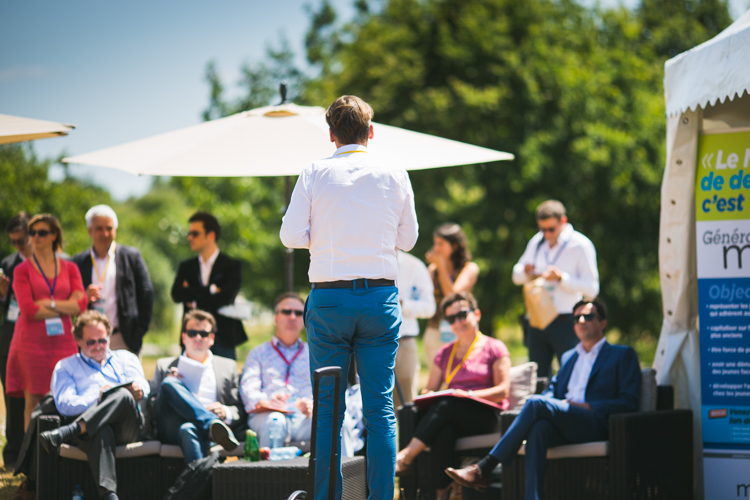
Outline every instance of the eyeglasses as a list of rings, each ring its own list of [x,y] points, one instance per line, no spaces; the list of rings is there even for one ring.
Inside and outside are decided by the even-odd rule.
[[[30,237],[34,237],[38,235],[40,237],[45,237],[52,233],[52,231],[42,229],[40,230],[36,230],[32,229],[27,232]]]
[[[99,338],[101,339],[91,340],[86,340],[85,343],[88,348],[92,347],[96,344],[105,345],[108,343],[109,339],[107,338]]]
[[[201,232],[199,231],[194,230],[192,231],[188,231],[187,236],[190,237],[195,238],[199,236],[200,236]]]
[[[573,319],[574,323],[576,323],[580,322],[581,317],[582,318],[587,322],[593,321],[594,319],[598,319],[598,317],[596,313],[589,313],[585,314],[573,315]]]
[[[189,338],[194,338],[198,335],[199,335],[203,338],[207,338],[210,334],[214,333],[213,331],[197,330],[186,330],[185,332]]]
[[[297,317],[302,317],[304,313],[304,311],[302,310],[288,309],[282,309],[278,311],[279,313],[284,315],[287,316],[293,315]]]
[[[11,237],[10,241],[11,245],[16,246],[22,246],[26,243],[27,239],[26,237],[22,237],[24,238],[16,239],[12,239]]]
[[[473,312],[470,310],[462,310],[455,314],[446,316],[445,318],[448,323],[452,325],[453,324],[454,324],[456,320],[465,320],[470,312]]]

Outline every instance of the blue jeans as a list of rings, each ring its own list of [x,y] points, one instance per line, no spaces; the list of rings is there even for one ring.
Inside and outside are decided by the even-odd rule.
[[[190,464],[193,461],[207,456],[210,446],[210,425],[212,421],[218,419],[217,415],[206,409],[203,405],[187,388],[184,384],[175,377],[165,377],[159,390],[158,405],[157,428],[161,441],[170,444],[176,444],[181,447],[186,464]]]
[[[604,440],[608,440],[608,432],[595,417],[593,412],[551,397],[535,395],[528,399],[519,415],[490,453],[494,457],[506,467],[516,456],[521,445],[526,439],[525,482],[525,500],[539,500],[543,490],[547,448],[561,445]]]
[[[308,297],[305,309],[305,317],[310,353],[311,375],[318,367],[341,366],[343,378],[339,395],[340,403],[338,421],[338,472],[335,498],[342,498],[341,451],[340,433],[345,411],[346,375],[349,369],[351,355],[354,354],[361,385],[364,415],[367,431],[367,476],[369,491],[369,499],[392,500],[394,492],[396,441],[396,421],[392,399],[394,380],[394,369],[401,315],[397,287],[388,287],[345,289],[314,289]],[[316,434],[316,467],[314,500],[323,500],[327,498],[333,410],[333,379],[327,377],[321,381],[319,396],[315,404],[319,407]]]

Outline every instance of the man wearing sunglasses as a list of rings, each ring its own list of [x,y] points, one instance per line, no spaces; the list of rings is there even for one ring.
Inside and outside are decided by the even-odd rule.
[[[573,309],[574,327],[579,343],[563,355],[562,367],[542,394],[530,397],[516,419],[490,453],[476,465],[457,470],[448,467],[445,473],[464,486],[479,488],[487,487],[492,470],[500,463],[506,466],[515,458],[525,439],[525,499],[544,498],[543,493],[545,461],[548,448],[569,444],[609,440],[609,415],[636,411],[639,405],[641,373],[636,353],[631,347],[608,344],[604,336],[607,313],[605,305],[598,300],[588,301],[577,302]]]
[[[99,491],[100,499],[116,500],[117,481],[115,465],[115,446],[138,441],[143,427],[143,421],[137,401],[149,395],[149,386],[145,378],[139,358],[127,350],[110,350],[109,344],[112,328],[108,318],[97,310],[87,310],[78,317],[73,333],[81,352],[58,362],[53,373],[51,386],[56,408],[69,423],[51,431],[45,431],[40,436],[41,443],[49,453],[55,453],[62,443],[73,443],[85,452]]]
[[[85,215],[86,226],[92,242],[91,247],[75,255],[72,259],[78,266],[89,303],[87,308],[98,310],[109,317],[114,330],[109,344],[112,350],[126,349],[136,354],[140,352],[143,338],[148,330],[152,315],[153,291],[149,273],[140,251],[136,248],[120,244],[115,241],[118,227],[118,217],[112,208],[106,205],[98,205],[89,209]]]
[[[12,287],[14,269],[24,261],[31,257],[32,251],[27,232],[27,227],[30,217],[26,212],[20,212],[11,218],[6,225],[6,232],[9,236],[10,242],[16,251],[3,259],[0,263],[0,306],[4,315],[4,320],[0,334],[0,380],[6,388],[6,370],[9,351],[16,321],[20,312]],[[3,450],[3,463],[8,464],[14,464],[21,448],[24,432],[24,399],[9,396],[4,393],[6,413],[6,423],[5,434],[7,442]]]
[[[558,200],[547,200],[537,207],[536,218],[539,231],[529,242],[524,253],[513,269],[513,282],[519,286],[540,277],[544,279],[544,288],[549,294],[559,316],[543,330],[531,327],[526,321],[524,327],[525,340],[529,353],[529,360],[537,363],[539,377],[549,377],[553,355],[557,355],[561,367],[563,354],[576,345],[577,341],[572,325],[570,312],[573,306],[584,297],[595,298],[599,292],[599,281],[595,247],[587,237],[573,229],[567,218],[565,208]]]
[[[248,339],[240,320],[222,315],[219,311],[222,307],[232,305],[241,287],[241,262],[220,251],[217,245],[221,232],[220,224],[214,216],[205,212],[197,212],[190,217],[187,238],[191,251],[198,254],[195,258],[189,259],[180,263],[171,291],[172,300],[177,303],[183,303],[184,314],[193,309],[198,309],[210,313],[216,320],[215,340],[211,349],[214,354],[227,358],[236,359],[235,347]]]
[[[210,350],[215,340],[216,321],[211,314],[200,310],[191,310],[183,318],[182,344],[186,347],[181,357],[163,358],[158,360],[151,388],[157,397],[156,427],[162,442],[181,446],[186,464],[207,456],[212,443],[219,443],[226,451],[233,451],[240,444],[235,435],[241,435],[245,427],[245,417],[239,395],[239,377],[235,360],[214,355]]]
[[[309,441],[311,433],[312,397],[308,345],[299,338],[304,324],[304,302],[298,294],[289,292],[281,295],[275,300],[274,313],[275,333],[272,339],[253,349],[248,355],[243,369],[241,381],[241,394],[245,409],[249,415],[248,426],[257,433],[261,447],[270,446],[270,423],[276,419],[282,422],[283,441],[288,437],[290,441]]]

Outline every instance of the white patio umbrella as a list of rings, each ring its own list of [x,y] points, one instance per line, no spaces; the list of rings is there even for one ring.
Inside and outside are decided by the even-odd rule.
[[[336,148],[328,140],[328,130],[324,108],[300,106],[290,103],[259,108],[197,125],[89,153],[66,158],[62,162],[108,167],[140,175],[198,176],[225,177],[298,175],[310,161],[330,156]],[[387,159],[389,163],[411,170],[480,163],[514,159],[511,154],[375,123],[374,138],[367,146],[371,152]]]
[[[67,135],[69,131],[75,128],[75,125],[64,124],[53,122],[0,114],[0,144],[5,144],[21,142],[44,138],[63,136]]]
[[[286,176],[286,196],[288,205],[291,192],[291,175],[297,175],[311,161],[332,156],[336,146],[330,143],[324,108],[300,106],[290,103],[259,108],[174,131],[89,153],[63,159],[63,162],[108,167],[139,175],[156,175],[214,177]],[[399,165],[408,170],[414,170],[481,163],[514,159],[514,155],[386,125],[374,123],[374,137],[368,144],[368,150],[382,158],[392,165]],[[291,249],[287,249],[286,262],[287,271],[286,288],[292,290],[293,259]],[[286,91],[282,87],[282,101]]]

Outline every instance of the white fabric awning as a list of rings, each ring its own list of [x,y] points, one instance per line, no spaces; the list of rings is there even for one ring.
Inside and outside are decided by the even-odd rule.
[[[5,144],[21,142],[44,138],[63,136],[67,135],[69,131],[75,128],[75,125],[64,124],[53,122],[0,114],[0,144]]]
[[[730,26],[712,39],[667,61],[665,65],[665,76],[664,80],[666,111],[668,116],[678,115],[688,110],[695,111],[699,106],[703,108],[718,101],[723,102],[727,99],[732,100],[737,96],[742,96],[744,92],[750,93],[750,9]]]
[[[311,161],[328,157],[337,149],[329,140],[324,108],[284,104],[255,109],[212,121],[101,150],[64,159],[63,162],[107,167],[143,175],[234,177],[253,176],[278,176],[297,175]],[[389,164],[402,166],[408,170],[412,170],[490,162],[514,159],[512,154],[381,124],[374,123],[374,138],[368,143],[368,150],[386,160]]]

